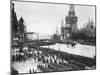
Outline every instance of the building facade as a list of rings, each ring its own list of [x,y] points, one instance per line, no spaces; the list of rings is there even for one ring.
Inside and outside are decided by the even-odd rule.
[[[62,20],[61,31],[61,38],[62,40],[66,40],[71,38],[73,32],[74,33],[77,29],[77,23],[78,19],[76,15],[75,17],[75,8],[73,4],[72,3],[69,7],[68,17],[67,15],[65,18],[65,25],[64,25]]]
[[[24,23],[24,19],[21,17],[18,21],[17,17],[14,7],[14,3],[12,3],[11,16],[11,34],[12,38],[11,39],[13,44],[17,42],[21,42],[25,40],[24,39],[26,38],[26,27]]]
[[[96,30],[93,20],[91,20],[89,19],[86,25],[85,30],[86,32],[87,30],[86,34],[90,37],[95,37],[96,35]]]

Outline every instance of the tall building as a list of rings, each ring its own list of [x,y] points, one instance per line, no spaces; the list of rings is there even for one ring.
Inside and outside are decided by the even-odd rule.
[[[14,3],[12,3],[11,16],[11,27],[12,33],[16,33],[17,31],[17,27],[18,23],[16,13],[14,7]]]
[[[76,15],[75,17],[75,8],[73,4],[70,4],[69,9],[68,16],[65,17],[65,24],[64,26],[62,21],[61,32],[61,34],[62,40],[66,40],[70,38],[71,38],[73,32],[74,33],[76,31],[77,27],[77,21],[78,19]]]
[[[19,38],[20,41],[23,41],[26,37],[26,26],[24,24],[24,19],[21,17],[18,22],[18,27],[17,25],[18,30],[17,34],[18,33],[20,37]]]
[[[90,37],[95,37],[96,35],[95,31],[96,33],[96,31],[93,20],[89,19],[85,28],[85,32],[86,31],[88,32],[86,34]]]
[[[58,41],[60,41],[60,35],[58,29],[58,27],[56,27],[56,31],[54,35],[53,33],[52,39],[57,42]]]
[[[12,38],[12,42],[17,42],[15,41],[19,42],[17,41],[23,41],[26,37],[26,26],[24,24],[24,19],[21,17],[18,21],[17,17],[14,6],[14,3],[12,3],[11,16],[11,32],[12,36],[11,34]]]
[[[86,27],[91,30],[92,29],[94,28],[94,23],[92,19],[91,21],[89,17],[87,24],[87,26]]]

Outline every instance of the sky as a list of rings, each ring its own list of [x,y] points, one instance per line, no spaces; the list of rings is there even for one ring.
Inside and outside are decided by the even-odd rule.
[[[65,23],[65,18],[68,14],[69,9],[69,5],[68,4],[64,5],[66,4],[57,4],[41,3],[27,2],[23,2],[13,1],[13,2],[15,5],[15,10],[18,20],[19,20],[21,16],[22,16],[24,20],[24,24],[26,25],[28,33],[29,32],[34,32],[44,34],[51,34],[49,35],[56,33],[56,27],[58,30],[60,34],[61,23],[63,19],[64,23]],[[75,14],[78,18],[78,23],[77,21],[78,28],[84,27],[86,25],[83,25],[87,23],[89,18],[92,19],[93,19],[93,20],[95,24],[95,7],[93,6],[87,6],[79,5],[75,5]]]

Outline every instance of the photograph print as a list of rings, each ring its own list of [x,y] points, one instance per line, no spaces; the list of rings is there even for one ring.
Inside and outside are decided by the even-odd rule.
[[[10,7],[11,13],[11,60],[11,75],[26,74],[42,73],[57,72],[71,71],[90,70],[95,70],[96,68],[96,6],[94,5],[90,5],[74,4],[45,2],[29,1],[18,1],[12,0],[10,4],[11,4],[11,9]]]

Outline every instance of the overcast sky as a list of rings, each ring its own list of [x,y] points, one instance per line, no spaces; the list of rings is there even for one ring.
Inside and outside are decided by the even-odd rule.
[[[23,2],[13,1],[13,2],[15,5],[15,9],[17,16],[18,19],[22,16],[25,22],[26,28],[27,26],[27,31],[30,32],[36,32],[40,33],[51,34],[56,32],[56,28],[58,27],[58,31],[60,32],[61,23],[62,19],[65,23],[65,18],[68,14],[69,9],[69,5],[65,4],[67,5],[59,4],[55,4],[41,3],[27,2]],[[85,6],[75,5],[75,14],[78,18],[78,28],[80,28],[84,26],[84,23],[88,23],[87,22],[90,17],[91,20],[92,18],[95,23],[95,7],[91,6]]]

